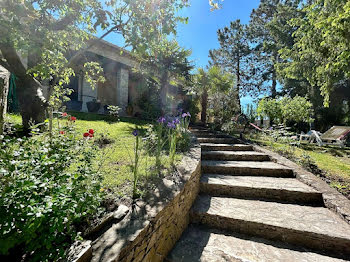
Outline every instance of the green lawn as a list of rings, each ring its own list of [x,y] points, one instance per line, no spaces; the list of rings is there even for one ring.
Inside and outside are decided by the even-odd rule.
[[[278,152],[284,152],[288,155],[290,155],[296,159],[296,161],[302,161],[307,155],[312,162],[318,166],[318,168],[325,172],[325,174],[331,185],[346,195],[350,196],[350,148],[341,148],[333,146],[328,146],[320,147],[314,144],[309,144],[303,143],[298,147],[290,145],[286,143],[272,141],[263,136],[252,136],[248,138],[257,143],[268,147],[272,150]]]
[[[100,149],[94,163],[99,166],[103,176],[103,183],[105,187],[111,189],[116,193],[122,195],[131,194],[131,184],[133,177],[130,167],[131,160],[130,157],[133,153],[133,149],[135,138],[131,133],[137,125],[141,131],[141,135],[144,135],[145,130],[150,123],[149,121],[142,120],[131,118],[121,118],[119,122],[109,116],[105,116],[91,113],[71,112],[67,112],[77,118],[76,127],[78,134],[82,134],[90,129],[94,129],[95,133],[95,141],[102,136],[106,137],[112,141],[112,143],[108,144]],[[153,168],[155,164],[155,158],[145,154],[140,163],[140,172],[141,182],[146,180],[154,175]],[[17,115],[9,114],[9,121],[17,124],[21,124],[21,118]],[[168,160],[166,155],[164,155],[162,161],[165,168],[169,168]],[[181,160],[181,156],[179,153],[176,157],[176,161]]]

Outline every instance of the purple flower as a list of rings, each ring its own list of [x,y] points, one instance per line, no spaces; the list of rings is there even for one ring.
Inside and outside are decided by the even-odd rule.
[[[173,120],[173,123],[176,125],[180,123],[180,122],[179,118],[175,118],[175,120]]]
[[[167,127],[171,129],[175,129],[176,127],[176,123],[175,125],[174,121],[170,122],[167,123]]]
[[[163,117],[161,117],[156,121],[159,123],[164,123],[166,119],[164,118],[166,117],[161,116]]]
[[[188,111],[187,113],[183,113],[182,116],[182,118],[184,118],[188,116],[189,117],[191,117],[191,115]]]
[[[139,132],[136,128],[134,131],[133,129],[132,135],[136,137],[137,136],[139,135]]]

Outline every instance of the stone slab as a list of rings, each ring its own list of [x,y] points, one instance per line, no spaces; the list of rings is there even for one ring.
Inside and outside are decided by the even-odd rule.
[[[228,151],[253,151],[253,147],[252,145],[240,144],[223,144],[205,143],[201,143],[202,152],[203,151],[209,150]]]
[[[225,185],[256,188],[276,189],[280,189],[292,191],[311,193],[316,193],[317,191],[311,187],[301,182],[294,178],[287,178],[269,177],[247,176],[233,176],[218,174],[203,174],[201,178],[201,182],[211,184]]]
[[[322,192],[323,197],[325,206],[337,213],[340,217],[350,224],[350,200],[340,193],[334,188],[330,187],[327,183],[320,178],[302,168],[302,167],[280,155],[265,148],[255,145],[254,146],[254,150],[268,154],[271,158],[271,160],[275,162],[292,168],[297,179],[306,184],[314,188],[320,192]]]
[[[293,173],[292,169],[286,167],[275,163],[270,161],[261,162],[251,161],[216,161],[206,160],[202,162],[202,169],[203,173],[218,173],[222,174],[243,175],[247,175],[268,176],[289,177],[293,177]]]
[[[202,152],[202,160],[221,160],[246,161],[269,161],[270,159],[268,155],[259,152],[251,151],[206,151]]]
[[[322,207],[314,207],[263,201],[210,196],[200,195],[195,203],[193,208],[192,221],[195,222],[234,232],[262,237],[276,241],[280,241],[320,251],[341,257],[350,257],[350,226],[343,220],[329,209]]]
[[[227,143],[232,144],[236,143],[236,139],[232,138],[223,138],[209,137],[203,138],[205,137],[200,137],[196,140],[200,143],[211,143],[218,144]]]
[[[275,201],[292,203],[305,204],[319,206],[323,206],[322,194],[294,178],[263,177],[255,176],[235,176],[216,174],[203,174],[201,178],[201,185],[200,189],[202,193],[209,194],[213,196],[229,196],[241,198],[274,200]]]
[[[229,234],[226,232],[190,225],[165,261],[172,262],[213,262],[211,261],[220,262],[271,262],[275,261],[292,262],[296,262],[300,261],[305,262],[341,262],[345,260],[335,258],[326,256],[303,249],[299,249],[295,247],[285,244],[247,236]]]

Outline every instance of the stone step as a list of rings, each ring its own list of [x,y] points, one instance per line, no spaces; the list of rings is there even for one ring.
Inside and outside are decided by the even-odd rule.
[[[205,143],[222,144],[234,144],[236,141],[236,139],[230,137],[228,138],[224,138],[208,137],[200,137],[196,140],[200,143]]]
[[[204,160],[202,163],[202,173],[223,174],[237,175],[254,176],[262,176],[285,177],[294,177],[292,169],[286,167],[275,163],[270,161],[261,162],[251,161],[219,161]]]
[[[253,176],[235,176],[215,174],[203,174],[200,181],[200,191],[203,193],[214,196],[228,196],[240,198],[259,199],[271,200],[288,203],[294,203],[318,206],[323,206],[323,201],[322,194],[294,178],[265,177]]]
[[[201,159],[204,160],[224,160],[243,161],[269,161],[270,157],[266,154],[254,151],[203,151],[201,155]]]
[[[205,133],[195,133],[195,136],[198,138],[232,138],[231,136],[223,134],[206,133]]]
[[[206,143],[202,143],[201,146],[202,152],[205,151],[253,151],[253,147],[251,145],[239,144],[222,144]]]
[[[259,238],[243,235],[229,233],[224,231],[191,224],[183,234],[165,260],[167,262],[213,262],[211,261],[220,262],[276,262],[280,261],[289,262],[317,262],[341,262],[345,260],[327,256],[280,242],[275,242]]]
[[[337,215],[328,209],[323,207],[314,207],[263,201],[199,195],[193,207],[191,214],[191,218],[192,222],[201,224],[216,228],[247,235],[255,236],[276,241],[281,241],[290,244],[326,253],[341,258],[350,257],[350,225],[348,224]]]

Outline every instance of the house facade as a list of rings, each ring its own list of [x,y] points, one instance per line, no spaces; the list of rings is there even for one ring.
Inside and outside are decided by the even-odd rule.
[[[71,101],[66,104],[68,110],[87,112],[105,113],[107,105],[115,105],[121,107],[121,114],[126,115],[127,107],[134,99],[130,97],[129,89],[131,89],[133,85],[142,84],[131,80],[130,78],[137,79],[137,75],[133,71],[138,65],[137,61],[128,51],[124,50],[117,46],[103,40],[95,40],[93,45],[75,59],[74,63],[78,65],[90,60],[99,62],[102,65],[105,82],[96,84],[98,86],[92,87],[84,78],[84,74],[76,71],[76,76],[72,78],[68,88],[74,90],[70,97]],[[94,104],[94,106],[89,106],[89,104]]]

